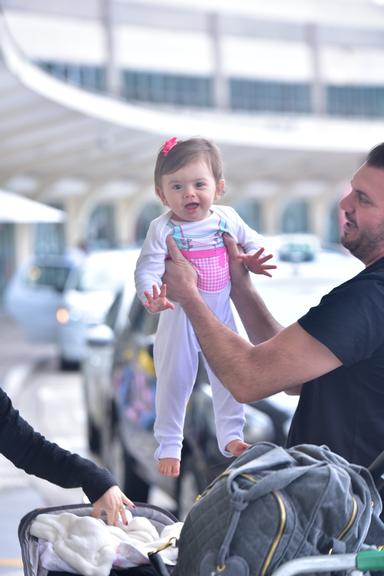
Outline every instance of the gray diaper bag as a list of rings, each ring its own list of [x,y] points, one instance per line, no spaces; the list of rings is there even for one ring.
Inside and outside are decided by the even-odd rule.
[[[293,558],[316,555],[350,553],[384,544],[384,526],[379,517],[382,508],[381,500],[370,472],[366,468],[351,464],[324,446],[302,445],[286,449],[267,442],[260,442],[251,447],[232,463],[205,491],[191,509],[185,521],[180,537],[178,562],[171,576],[269,576],[282,564]]]

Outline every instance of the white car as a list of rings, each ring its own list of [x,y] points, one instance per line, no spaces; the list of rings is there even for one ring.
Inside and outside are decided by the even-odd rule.
[[[36,257],[18,270],[6,289],[4,300],[4,310],[19,322],[27,337],[33,342],[45,342],[57,344],[59,361],[62,368],[76,367],[82,360],[85,354],[86,331],[91,326],[99,324],[103,319],[117,292],[133,274],[139,252],[138,248],[96,251],[85,254],[76,253],[66,256],[52,256]]]
[[[114,300],[116,294],[126,281],[128,277],[133,276],[135,265],[140,252],[138,248],[99,251],[88,254],[77,271],[77,275],[72,276],[70,284],[64,294],[61,305],[57,308],[56,317],[58,327],[57,332],[57,342],[59,351],[61,367],[66,368],[80,363],[84,359],[86,348],[86,334],[89,327],[100,323]]]

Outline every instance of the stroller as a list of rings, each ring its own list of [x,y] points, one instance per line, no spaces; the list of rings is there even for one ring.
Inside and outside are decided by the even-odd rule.
[[[331,573],[340,571],[344,573],[359,574],[367,572],[384,571],[384,551],[378,548],[351,553],[302,557],[291,560],[282,564],[273,572],[272,576],[292,576],[296,574]],[[90,516],[92,509],[91,505],[84,504],[36,509],[24,516],[20,522],[18,535],[20,543],[25,576],[59,576],[58,572],[49,572],[41,566],[38,539],[31,534],[31,525],[34,519],[40,514],[58,515],[64,512],[69,512],[79,517]],[[163,549],[177,546],[176,538],[171,538],[169,542],[163,546],[148,553],[150,563],[134,569],[123,571],[114,568],[111,572],[111,576],[126,576],[143,574],[165,576],[172,574],[172,565],[167,565],[162,556]],[[174,525],[178,520],[169,512],[161,508],[147,504],[137,503],[132,516],[143,516],[152,522],[159,532],[165,527]],[[376,486],[379,491],[384,488],[384,452],[370,465],[369,470]]]

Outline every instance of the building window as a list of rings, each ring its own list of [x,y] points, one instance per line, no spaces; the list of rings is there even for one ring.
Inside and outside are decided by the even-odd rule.
[[[100,204],[94,208],[90,215],[88,223],[86,238],[86,245],[88,249],[105,249],[112,248],[116,245],[115,238],[115,217],[114,206],[111,204]]]
[[[210,108],[214,106],[212,77],[141,71],[122,70],[123,97],[130,101],[177,106]],[[298,114],[311,114],[311,84],[297,82],[293,83],[257,79],[229,78],[230,108],[236,111],[287,113]],[[327,101],[327,114],[332,116],[365,117],[373,118],[384,116],[384,86],[329,85],[325,86]],[[47,72],[62,80],[95,92],[106,92],[106,73],[104,67],[60,62],[37,61],[38,65]]]
[[[130,101],[140,101],[163,104],[181,105],[195,107],[212,107],[212,100],[211,79],[204,77],[200,77],[179,75],[163,74],[151,72],[139,72],[127,70],[123,72],[123,97]]]
[[[236,204],[235,203],[234,207],[243,220],[252,228],[258,232],[262,232],[262,212],[261,207],[259,202],[253,199],[246,199]]]
[[[289,202],[285,207],[282,214],[281,223],[281,229],[282,233],[304,233],[309,232],[308,219],[308,204],[303,200],[297,199]]]
[[[310,113],[311,109],[310,89],[309,85],[241,79],[230,79],[231,108],[235,110],[262,111],[300,113]]]
[[[35,232],[34,236],[35,246],[35,254],[43,255],[48,254],[62,254],[65,250],[64,227],[63,223],[40,223],[35,225]]]
[[[384,117],[384,86],[327,86],[327,111],[329,115],[355,117]]]
[[[163,211],[161,204],[158,202],[148,202],[142,209],[138,217],[136,222],[135,239],[136,242],[141,243],[143,242],[145,238],[151,221],[161,215]]]
[[[56,62],[48,62],[40,61],[36,63],[46,72],[59,79],[94,92],[106,92],[106,79],[105,68],[100,66],[94,66],[78,64],[72,64]]]

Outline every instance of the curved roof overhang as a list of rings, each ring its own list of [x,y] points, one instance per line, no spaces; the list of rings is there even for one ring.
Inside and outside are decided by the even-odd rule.
[[[9,182],[25,178],[36,182],[35,191],[32,185],[30,195],[36,194],[40,198],[49,198],[57,182],[70,179],[84,183],[84,189],[94,189],[117,180],[133,183],[137,186],[148,185],[151,181],[155,156],[162,141],[169,136],[187,137],[198,134],[213,139],[220,145],[223,152],[227,180],[240,184],[257,180],[293,181],[298,180],[346,180],[360,163],[368,150],[382,139],[384,123],[376,121],[350,121],[320,117],[233,114],[214,111],[201,112],[178,109],[163,109],[136,105],[88,92],[62,82],[45,73],[27,59],[15,43],[0,13],[0,187],[7,188]]]

